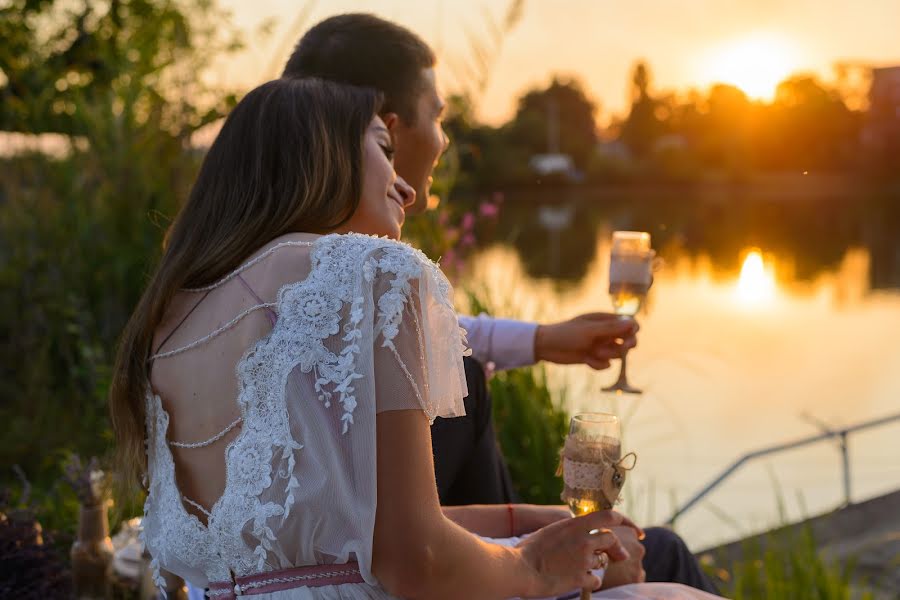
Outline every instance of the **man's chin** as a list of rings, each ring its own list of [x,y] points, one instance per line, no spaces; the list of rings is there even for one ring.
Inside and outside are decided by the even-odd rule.
[[[413,216],[424,213],[427,209],[428,203],[428,199],[430,195],[430,186],[426,186],[420,190],[421,189],[416,189],[416,198],[412,204],[403,209],[407,216]]]

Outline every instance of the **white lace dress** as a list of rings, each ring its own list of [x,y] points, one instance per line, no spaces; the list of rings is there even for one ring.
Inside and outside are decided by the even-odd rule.
[[[197,296],[173,339],[153,356],[153,386],[146,399],[149,494],[144,508],[143,539],[153,558],[152,565],[177,574],[198,589],[233,578],[305,565],[342,564],[356,559],[364,582],[311,588],[293,588],[258,597],[274,599],[347,599],[390,598],[371,573],[376,497],[376,414],[381,411],[418,408],[430,418],[461,416],[466,388],[462,359],[466,349],[451,300],[451,286],[434,263],[406,244],[358,234],[318,236],[299,234],[274,241],[236,271],[208,288],[187,291]],[[195,479],[219,471],[223,485],[218,499],[205,505],[178,486],[184,472]],[[190,374],[188,380],[166,391],[173,364]],[[209,464],[191,462],[191,453],[214,458]]]

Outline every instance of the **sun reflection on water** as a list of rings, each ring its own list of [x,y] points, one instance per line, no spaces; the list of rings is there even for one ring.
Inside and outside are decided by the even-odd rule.
[[[745,257],[735,289],[735,296],[742,305],[749,306],[762,306],[771,304],[775,299],[777,290],[773,265],[764,261],[762,253],[759,249],[751,249]]]

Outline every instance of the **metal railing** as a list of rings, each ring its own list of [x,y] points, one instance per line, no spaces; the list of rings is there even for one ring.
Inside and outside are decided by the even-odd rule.
[[[849,434],[900,420],[900,413],[867,421],[840,429],[832,430],[824,426],[825,432],[821,434],[782,444],[761,449],[745,454],[733,463],[683,505],[675,510],[671,517],[667,521],[667,525],[672,525],[678,517],[694,506],[703,498],[741,467],[751,461],[762,457],[792,449],[835,438],[839,438],[842,461],[844,497],[846,504],[850,504],[850,467],[847,440]]]

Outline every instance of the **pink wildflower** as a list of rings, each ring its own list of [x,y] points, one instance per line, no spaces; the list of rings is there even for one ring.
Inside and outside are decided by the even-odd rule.
[[[479,212],[481,216],[492,218],[496,217],[499,213],[499,209],[497,205],[493,203],[489,202],[482,202],[479,207]]]

